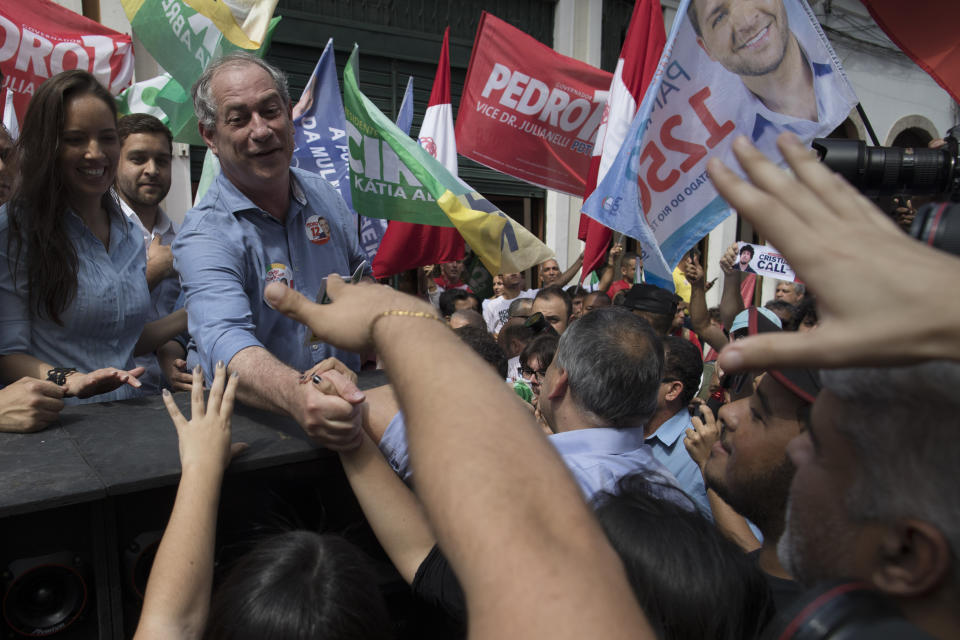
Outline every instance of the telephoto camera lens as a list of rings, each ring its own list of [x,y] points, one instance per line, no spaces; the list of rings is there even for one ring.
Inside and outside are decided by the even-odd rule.
[[[841,175],[862,193],[869,197],[904,194],[949,197],[956,186],[960,173],[954,149],[949,146],[939,149],[887,147],[868,147],[863,141],[818,138],[813,141],[812,146],[818,153],[822,162]]]

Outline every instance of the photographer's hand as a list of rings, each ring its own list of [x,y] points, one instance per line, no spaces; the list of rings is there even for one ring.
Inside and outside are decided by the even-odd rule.
[[[723,350],[718,363],[727,371],[787,366],[832,367],[905,364],[930,359],[960,359],[960,297],[946,293],[956,290],[960,258],[929,247],[903,234],[889,218],[839,176],[829,170],[792,134],[782,134],[777,142],[794,175],[777,167],[742,137],[733,142],[733,150],[753,184],[744,181],[717,159],[709,160],[708,172],[720,194],[765,237],[783,253],[795,271],[817,295],[820,326],[811,333],[762,334],[734,342]],[[935,314],[930,311],[930,300],[938,299],[940,306]]]

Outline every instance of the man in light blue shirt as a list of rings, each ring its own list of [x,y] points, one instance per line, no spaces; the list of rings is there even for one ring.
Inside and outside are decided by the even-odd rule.
[[[702,513],[708,518],[712,517],[701,470],[688,453],[683,442],[687,429],[691,429],[692,425],[687,407],[699,388],[703,369],[703,361],[697,347],[682,337],[666,336],[664,340],[665,364],[663,380],[660,385],[657,411],[647,424],[645,441],[652,449],[654,457],[666,466],[676,478],[681,488],[695,500]]]
[[[193,89],[201,137],[220,161],[221,173],[197,206],[189,212],[173,246],[176,268],[181,276],[191,334],[197,345],[200,362],[209,381],[219,361],[240,375],[238,394],[244,403],[292,416],[316,439],[334,450],[355,445],[358,433],[349,418],[355,407],[341,397],[323,395],[313,384],[299,384],[301,373],[333,357],[341,370],[360,368],[359,355],[338,350],[319,341],[306,327],[272,310],[262,297],[265,285],[276,280],[316,300],[327,274],[351,274],[364,260],[350,212],[338,192],[319,176],[289,166],[293,151],[291,105],[285,77],[280,71],[252,55],[237,52],[211,63]]]
[[[615,492],[619,479],[631,473],[644,473],[652,482],[665,485],[664,496],[690,504],[679,494],[677,481],[666,467],[656,459],[644,439],[644,426],[656,410],[658,390],[663,370],[663,353],[661,341],[645,321],[618,306],[596,310],[570,325],[561,337],[555,357],[545,373],[538,405],[553,434],[548,436],[589,501],[601,491]],[[406,480],[410,475],[402,413],[397,413],[381,435],[376,424],[371,424],[372,434],[392,467]],[[383,396],[367,392],[371,404]]]

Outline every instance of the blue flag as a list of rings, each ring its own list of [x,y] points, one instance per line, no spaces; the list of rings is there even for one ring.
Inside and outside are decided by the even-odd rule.
[[[404,95],[397,117],[396,126],[409,136],[412,125],[414,112],[413,95],[413,76],[409,76]]]
[[[337,78],[332,37],[326,45],[300,99],[294,108],[294,152],[291,165],[319,174],[338,190],[348,206],[352,211],[349,165],[349,152],[346,134],[346,124],[341,94]]]
[[[368,256],[368,260],[372,263],[388,226],[388,220],[380,218],[370,218],[361,216],[360,237],[361,247]],[[409,76],[408,80],[396,122],[397,126],[408,136],[412,125],[414,112],[413,95],[413,76]]]
[[[806,142],[828,134],[844,120],[858,100],[814,14],[804,0],[777,0],[777,10],[764,15],[767,27],[751,32],[737,22],[753,19],[753,13],[738,14],[730,23],[711,23],[688,8],[691,0],[682,0],[656,71],[612,166],[582,208],[593,219],[640,242],[647,281],[673,291],[672,270],[684,254],[732,211],[718,194],[706,174],[707,159],[719,156],[732,170],[741,171],[730,147],[735,137],[742,134],[775,162],[783,163],[774,141],[781,132],[790,131]],[[783,76],[799,80],[787,93],[775,79]],[[749,46],[735,47],[740,36],[750,37]],[[733,36],[717,36],[726,29],[733,29]]]

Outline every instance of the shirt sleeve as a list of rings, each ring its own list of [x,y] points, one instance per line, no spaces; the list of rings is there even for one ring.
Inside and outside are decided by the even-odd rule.
[[[196,344],[205,376],[210,380],[218,360],[228,364],[237,352],[251,346],[264,346],[256,337],[249,297],[244,288],[243,238],[232,238],[228,232],[214,233],[203,227],[202,223],[197,226],[190,226],[178,235],[173,246],[175,267],[179,274],[188,315],[188,329]]]
[[[30,352],[30,336],[31,330],[30,317],[27,299],[26,271],[18,266],[16,275],[10,271],[10,257],[8,253],[8,237],[9,231],[5,209],[0,214],[0,266],[5,276],[0,278],[0,354],[25,353]],[[20,254],[21,264],[25,257],[25,247]]]

